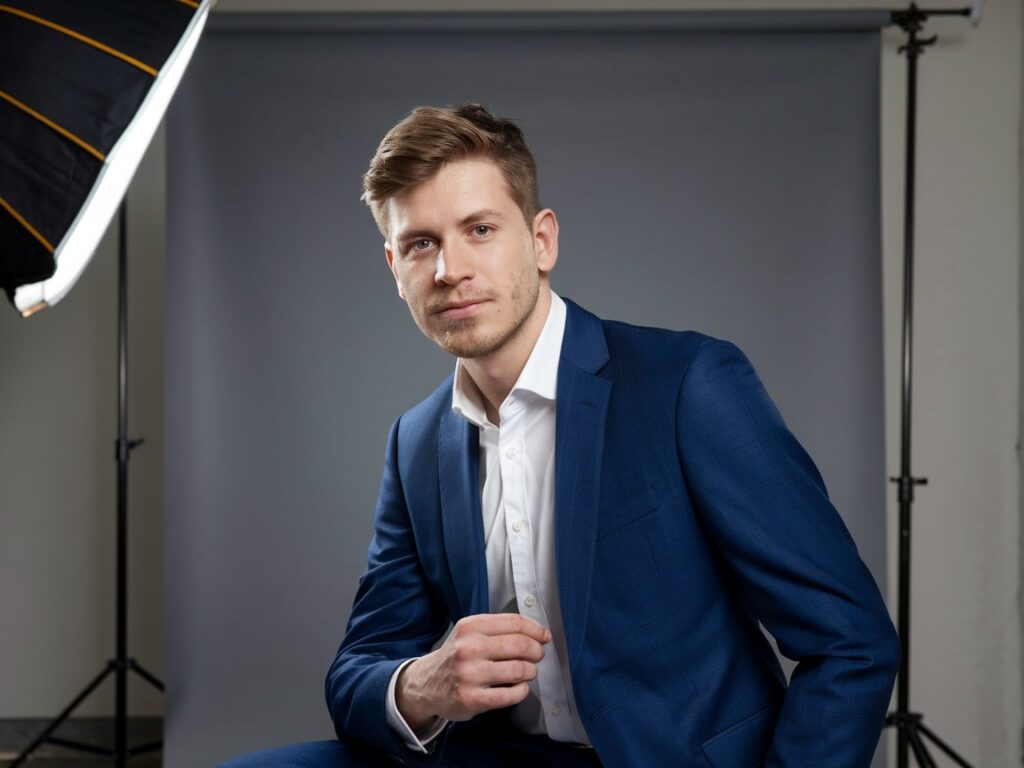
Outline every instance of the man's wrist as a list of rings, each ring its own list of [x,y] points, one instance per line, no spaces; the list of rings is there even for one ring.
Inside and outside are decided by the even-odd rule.
[[[396,698],[397,688],[397,677],[416,659],[410,659],[401,663],[393,673],[390,679],[386,696],[386,720],[389,726],[406,748],[415,752],[429,753],[433,750],[436,741],[448,725],[449,721],[440,717],[431,718],[423,727],[413,729],[398,709]]]
[[[395,696],[395,702],[399,713],[410,729],[419,734],[428,729],[440,717],[436,713],[428,711],[423,705],[422,697],[417,695],[415,677],[417,668],[423,657],[412,661],[401,668],[396,681]]]

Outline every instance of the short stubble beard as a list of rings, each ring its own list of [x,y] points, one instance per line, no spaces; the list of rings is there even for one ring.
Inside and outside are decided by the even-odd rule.
[[[491,337],[480,339],[475,338],[465,332],[472,328],[476,318],[466,318],[448,321],[444,330],[435,340],[443,350],[456,357],[469,359],[487,356],[497,351],[519,335],[527,321],[535,309],[539,296],[539,279],[535,279],[529,287],[519,284],[514,287],[510,295],[512,309],[517,308],[525,290],[533,289],[522,312],[508,329],[500,330]]]

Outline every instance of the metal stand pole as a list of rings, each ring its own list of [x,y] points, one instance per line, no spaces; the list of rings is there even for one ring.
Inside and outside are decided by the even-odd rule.
[[[914,499],[914,485],[925,485],[928,479],[913,477],[911,471],[911,444],[913,277],[915,183],[917,60],[926,47],[935,43],[936,37],[922,39],[917,36],[929,15],[970,15],[970,10],[922,11],[912,3],[908,11],[893,12],[893,20],[908,33],[908,42],[898,50],[906,53],[908,63],[906,137],[904,233],[904,295],[901,385],[901,457],[899,477],[889,478],[897,487],[899,506],[899,586],[898,629],[901,639],[902,653],[897,685],[897,710],[886,717],[886,726],[896,727],[898,732],[897,755],[897,768],[908,768],[908,750],[912,750],[920,768],[937,768],[922,737],[929,739],[957,764],[966,768],[972,767],[922,723],[923,714],[909,712],[911,510]]]
[[[163,748],[160,741],[129,748],[127,744],[127,680],[129,671],[133,671],[158,690],[163,691],[164,687],[160,680],[139,665],[127,655],[127,603],[128,595],[127,572],[127,493],[128,463],[132,451],[143,443],[143,439],[131,440],[127,438],[127,224],[126,203],[121,203],[119,225],[118,302],[118,436],[115,446],[115,457],[118,465],[117,500],[117,566],[116,657],[108,661],[106,666],[11,764],[10,768],[18,767],[42,744],[47,743],[109,758],[120,768],[124,768],[127,758]],[[108,749],[51,735],[72,713],[112,673],[115,677],[115,729],[114,748]]]

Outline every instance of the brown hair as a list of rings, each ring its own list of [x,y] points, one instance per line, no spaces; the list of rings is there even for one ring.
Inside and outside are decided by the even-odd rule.
[[[408,189],[430,180],[446,163],[473,157],[487,157],[494,161],[502,172],[513,199],[522,212],[529,227],[540,209],[534,159],[527,146],[521,129],[508,119],[495,117],[479,104],[467,103],[447,108],[419,107],[389,130],[381,142],[363,178],[363,200],[367,203],[382,234],[388,238],[387,201]]]

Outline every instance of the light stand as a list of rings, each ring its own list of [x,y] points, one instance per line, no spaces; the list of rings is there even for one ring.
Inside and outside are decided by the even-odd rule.
[[[119,219],[118,316],[118,435],[115,445],[115,456],[118,466],[117,505],[117,573],[116,658],[108,660],[105,667],[14,761],[9,768],[21,765],[41,744],[47,743],[112,759],[118,768],[123,768],[128,758],[162,748],[162,740],[131,747],[127,746],[127,681],[129,672],[134,672],[158,690],[163,691],[164,687],[160,680],[127,655],[127,493],[128,463],[132,451],[143,443],[142,439],[132,440],[127,437],[127,225],[126,204],[121,202]],[[111,673],[115,676],[115,735],[113,748],[105,748],[51,735]]]
[[[899,506],[899,588],[898,629],[901,640],[902,652],[898,679],[897,710],[887,716],[885,724],[898,729],[897,768],[908,768],[908,747],[912,750],[920,768],[937,768],[923,740],[928,739],[957,764],[966,768],[972,767],[923,723],[923,714],[909,711],[910,599],[911,508],[914,498],[914,486],[926,484],[928,479],[912,477],[910,465],[911,449],[911,426],[914,208],[917,60],[927,46],[933,45],[938,37],[918,38],[925,20],[930,16],[947,15],[977,18],[978,7],[955,10],[922,10],[912,3],[908,10],[893,12],[892,18],[908,35],[907,43],[898,50],[906,53],[908,62],[906,138],[904,233],[904,299],[901,386],[901,471],[899,477],[889,478],[897,487]]]

